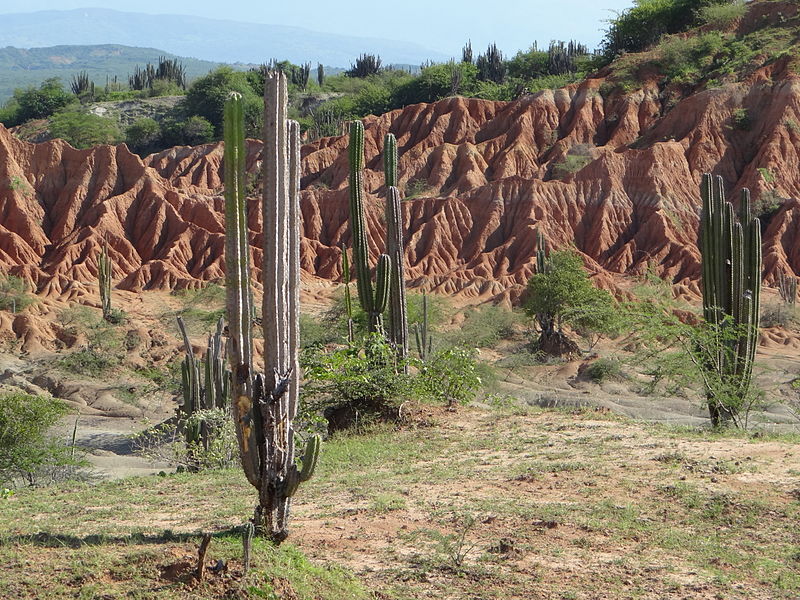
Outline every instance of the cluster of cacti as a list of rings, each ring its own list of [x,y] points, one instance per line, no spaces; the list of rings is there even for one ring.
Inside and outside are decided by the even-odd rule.
[[[722,393],[707,385],[707,401],[713,425],[735,418],[737,408],[749,393],[758,336],[761,278],[761,233],[759,219],[753,216],[749,190],[742,189],[737,223],[732,204],[725,201],[723,180],[704,173],[701,186],[702,206],[700,241],[702,262],[703,311],[705,321],[716,329],[721,340],[705,366],[720,381]]]
[[[263,221],[263,306],[262,323],[265,353],[265,373],[255,373],[253,366],[252,313],[253,300],[251,288],[245,184],[245,152],[243,104],[240,94],[231,94],[225,104],[224,137],[226,248],[226,285],[233,409],[243,468],[248,480],[258,490],[259,500],[253,519],[257,529],[275,542],[281,542],[288,534],[290,500],[300,483],[312,476],[319,453],[320,439],[316,435],[308,441],[300,470],[295,461],[294,419],[297,413],[299,388],[299,361],[300,215],[299,203],[300,157],[299,125],[287,118],[287,83],[284,73],[266,73],[264,126],[262,215]]]
[[[113,267],[111,260],[108,254],[107,244],[104,244],[98,260],[98,274],[99,290],[101,303],[102,317],[107,320],[111,317],[112,312],[111,297],[111,282]]]
[[[353,251],[353,262],[356,274],[359,303],[367,316],[369,332],[383,332],[383,313],[386,308],[389,296],[391,263],[388,254],[380,254],[376,269],[376,280],[374,288],[371,280],[369,260],[369,239],[365,215],[363,171],[364,165],[364,127],[360,121],[354,121],[350,128],[349,152],[350,166],[349,181],[350,217]]]
[[[423,315],[421,324],[417,323],[414,324],[415,336],[416,345],[419,357],[422,361],[426,361],[432,354],[432,337],[429,331],[428,312],[428,301],[427,294],[423,292]]]
[[[478,79],[482,81],[491,81],[497,83],[502,83],[506,75],[507,67],[502,54],[495,43],[492,43],[487,49],[486,53],[478,56],[475,63],[478,71]]]
[[[382,62],[380,56],[371,54],[364,53],[357,58],[355,64],[351,64],[351,68],[344,73],[349,77],[363,78],[380,73]]]
[[[796,303],[797,291],[797,278],[792,275],[787,275],[780,271],[778,278],[778,286],[781,299],[787,306],[794,307]]]
[[[562,41],[551,41],[548,51],[548,61],[547,72],[551,75],[560,75],[573,72],[577,69],[576,62],[576,58],[589,54],[588,47],[578,42],[572,41],[566,43]]]
[[[129,87],[133,90],[138,90],[151,89],[156,80],[171,82],[180,87],[185,89],[186,85],[186,69],[178,59],[171,59],[161,56],[156,66],[149,63],[143,68],[135,66],[133,75],[129,75]]]
[[[74,95],[79,96],[87,95],[93,98],[95,94],[95,84],[90,79],[87,71],[83,70],[72,77],[71,84],[71,90]]]
[[[386,225],[386,253],[389,257],[391,265],[389,300],[389,340],[395,347],[401,360],[408,357],[408,324],[405,279],[403,235],[403,222],[400,195],[397,185],[397,143],[394,134],[387,134],[384,139],[384,167],[387,195],[385,211]]]
[[[408,354],[408,333],[406,296],[404,274],[403,224],[400,194],[397,188],[397,142],[392,134],[386,134],[384,141],[384,167],[387,196],[385,209],[386,225],[386,253],[380,255],[377,263],[375,287],[372,283],[369,262],[369,238],[365,215],[363,174],[364,154],[364,126],[359,120],[350,125],[349,155],[350,161],[349,189],[350,195],[350,220],[353,242],[353,261],[355,269],[359,302],[367,316],[369,332],[382,332],[396,348],[399,357],[404,360]],[[389,331],[384,330],[383,315],[388,303],[389,309]],[[343,255],[343,267],[346,259]]]
[[[185,355],[181,366],[182,372],[182,386],[183,402],[180,408],[181,415],[186,424],[185,437],[188,448],[198,444],[208,451],[213,431],[212,433],[205,423],[190,418],[200,410],[225,409],[229,407],[229,390],[230,374],[226,366],[226,361],[222,338],[225,323],[221,317],[218,321],[215,334],[209,336],[206,352],[200,363],[195,358],[183,318],[179,316],[177,320],[184,342]],[[201,369],[203,375],[201,383]]]

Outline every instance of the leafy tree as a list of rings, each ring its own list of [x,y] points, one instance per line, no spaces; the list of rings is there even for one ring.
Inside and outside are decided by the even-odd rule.
[[[585,329],[595,329],[604,327],[602,321],[599,317],[601,313],[597,308],[605,304],[613,304],[613,300],[608,292],[593,287],[583,267],[583,263],[578,255],[570,251],[553,252],[547,259],[547,267],[544,272],[537,273],[529,280],[527,288],[527,298],[524,307],[528,315],[536,317],[541,330],[538,345],[539,349],[548,354],[569,354],[578,352],[577,345],[563,333],[563,325],[568,324]]]
[[[230,66],[223,66],[194,81],[181,104],[186,115],[202,117],[212,124],[215,130],[215,134],[221,136],[222,132],[223,110],[225,100],[231,91],[242,93],[244,104],[246,135],[254,136],[259,134],[261,128],[263,107],[263,86],[260,94],[254,91],[252,83],[253,76],[243,72],[233,70]]]
[[[50,131],[53,136],[65,140],[76,148],[82,149],[102,144],[112,144],[119,140],[120,133],[114,121],[96,115],[73,111],[55,113],[50,120]]]
[[[0,393],[0,479],[7,483],[12,483],[21,479],[31,485],[36,484],[42,471],[47,468],[73,464],[69,450],[64,444],[48,437],[47,432],[58,420],[68,412],[66,404],[56,399],[19,393]]]
[[[127,128],[125,136],[125,141],[132,151],[136,152],[141,154],[150,151],[156,147],[161,135],[161,127],[154,119],[146,117],[136,121]]]
[[[434,353],[432,357],[425,361],[420,368],[419,378],[422,391],[433,400],[443,403],[450,407],[460,404],[465,404],[473,400],[481,385],[481,380],[478,374],[475,351],[464,348],[444,348]]]
[[[38,88],[32,87],[14,90],[14,97],[6,103],[3,119],[3,123],[7,126],[14,126],[32,119],[46,118],[75,101],[74,96],[64,89],[59,78],[51,78],[44,81]]]
[[[657,42],[662,35],[677,33],[702,23],[704,8],[715,5],[730,4],[732,0],[634,0],[634,6],[618,14],[616,18],[609,20],[610,25],[602,44],[603,53],[607,60],[611,60],[621,52],[638,52]]]

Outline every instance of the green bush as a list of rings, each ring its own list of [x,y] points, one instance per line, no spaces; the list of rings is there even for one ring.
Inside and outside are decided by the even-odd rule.
[[[8,127],[18,125],[32,119],[40,119],[49,117],[58,111],[76,102],[75,96],[65,90],[59,78],[52,78],[44,81],[38,88],[30,87],[23,89],[16,89],[12,98],[5,104],[2,122]]]
[[[433,401],[443,403],[450,407],[460,404],[465,404],[473,400],[482,383],[478,371],[478,364],[475,357],[475,351],[462,348],[446,348],[438,351],[421,365],[419,373],[419,385],[424,394]]]
[[[181,104],[182,109],[188,116],[199,116],[207,120],[214,127],[216,135],[222,136],[223,107],[228,94],[233,91],[241,93],[243,98],[246,134],[251,137],[259,137],[263,116],[263,88],[260,94],[253,89],[252,76],[224,65],[193,82]]]
[[[29,485],[37,485],[58,479],[60,474],[64,474],[69,466],[73,466],[77,463],[72,457],[71,449],[62,442],[49,436],[47,432],[58,420],[69,412],[65,403],[56,399],[19,393],[2,393],[0,397],[0,480],[11,486],[18,482],[24,482]]]
[[[102,144],[115,144],[120,138],[120,133],[114,121],[96,115],[79,112],[70,111],[57,113],[50,118],[49,130],[54,137],[63,139],[76,148],[83,149]]]
[[[489,348],[495,347],[500,341],[513,337],[516,327],[522,322],[519,314],[501,306],[489,305],[467,311],[464,321],[454,333],[448,336],[454,345],[466,347]]]
[[[15,312],[20,312],[33,303],[34,298],[27,293],[27,285],[24,279],[12,275],[0,276],[0,310]]]
[[[220,409],[197,410],[187,419],[182,419],[177,422],[166,422],[135,435],[133,441],[138,454],[155,462],[166,462],[179,469],[199,470],[232,468],[239,464],[239,452],[234,423],[228,410]],[[207,448],[200,441],[187,444],[184,435],[185,430],[204,425],[209,432]]]
[[[158,147],[161,135],[161,128],[158,122],[151,118],[146,117],[136,121],[126,129],[125,138],[126,143],[132,151],[141,154],[145,154],[150,152]]]
[[[605,326],[598,318],[607,311],[598,309],[613,306],[613,299],[608,292],[593,287],[583,266],[583,262],[578,255],[570,251],[559,251],[551,254],[548,258],[549,268],[546,272],[533,275],[527,285],[527,298],[523,306],[530,316],[547,315],[553,319],[556,329],[560,331],[565,323],[591,330]]]
[[[603,53],[608,61],[623,52],[639,52],[658,42],[662,35],[682,32],[703,22],[703,10],[708,6],[730,4],[730,0],[635,0],[633,7],[623,11],[609,21],[610,25],[602,44]]]
[[[302,353],[301,362],[303,367],[305,383],[301,390],[304,407],[311,413],[320,413],[327,409],[344,407],[366,417],[387,416],[397,409],[402,402],[413,394],[413,381],[411,377],[402,373],[402,365],[399,361],[395,350],[380,334],[371,334],[352,344],[327,352],[317,347],[308,349]]]
[[[699,10],[699,17],[702,22],[716,28],[723,29],[729,26],[732,22],[741,17],[747,12],[747,6],[743,0],[735,0],[735,1],[723,4],[716,4],[707,6]]]
[[[590,379],[596,383],[601,383],[607,380],[620,378],[622,373],[620,364],[618,360],[607,358],[599,358],[587,366],[585,373]]]

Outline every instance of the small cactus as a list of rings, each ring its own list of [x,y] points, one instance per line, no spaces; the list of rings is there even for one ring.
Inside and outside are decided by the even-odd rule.
[[[113,265],[108,254],[108,250],[107,243],[104,243],[98,261],[98,277],[101,303],[102,315],[105,320],[112,320],[111,290],[111,281],[113,269]]]

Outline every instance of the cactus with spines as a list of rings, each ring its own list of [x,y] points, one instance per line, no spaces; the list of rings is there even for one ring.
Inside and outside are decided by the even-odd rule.
[[[704,320],[718,332],[721,342],[706,362],[705,368],[712,372],[722,385],[722,392],[707,385],[707,401],[713,426],[736,419],[738,410],[749,394],[758,336],[762,261],[760,221],[753,215],[749,189],[742,189],[737,222],[732,204],[725,201],[724,184],[721,177],[714,178],[711,174],[704,174],[701,186],[702,206],[700,237],[702,264],[703,309]]]
[[[797,289],[798,282],[796,277],[780,272],[778,276],[778,285],[780,296],[784,304],[792,308],[796,305]]]
[[[353,121],[350,127],[349,154],[350,165],[349,184],[349,202],[353,252],[353,262],[356,274],[359,303],[367,315],[369,332],[383,332],[383,312],[385,311],[389,295],[391,263],[388,255],[381,253],[376,268],[375,287],[372,283],[369,261],[369,238],[365,216],[363,171],[364,165],[364,127],[360,121]]]
[[[346,246],[342,243],[341,247],[342,259],[342,278],[345,288],[345,293],[344,297],[345,301],[345,309],[347,317],[348,337],[348,342],[350,343],[354,342],[354,323],[352,307],[352,299],[350,289],[350,275],[349,259]]]
[[[386,220],[386,252],[391,261],[391,276],[389,296],[389,340],[395,347],[402,362],[408,357],[408,324],[404,261],[402,208],[400,198],[400,193],[397,187],[397,144],[394,134],[387,134],[384,139],[384,169],[387,194],[385,214]],[[404,371],[408,368],[405,364]]]
[[[198,445],[207,451],[214,433],[206,422],[192,418],[198,411],[214,409],[227,409],[229,405],[229,386],[230,374],[226,367],[226,363],[222,341],[224,322],[221,317],[218,321],[215,334],[209,336],[205,354],[200,362],[196,360],[184,321],[179,315],[177,319],[179,329],[183,337],[185,354],[181,367],[183,402],[179,409],[179,413],[186,424],[185,435],[186,444],[190,450]],[[201,370],[203,374],[201,383]]]
[[[253,516],[257,531],[278,544],[287,537],[291,498],[300,483],[311,476],[319,456],[319,437],[311,437],[298,469],[295,459],[294,420],[297,414],[299,389],[299,365],[300,211],[299,207],[300,165],[299,125],[287,118],[288,93],[285,74],[270,72],[266,74],[265,92],[262,217],[263,221],[263,299],[262,322],[264,342],[265,373],[255,373],[253,367],[252,300],[247,229],[243,101],[240,94],[231,94],[225,103],[224,138],[226,244],[225,248],[227,308],[230,336],[228,344],[232,375],[233,411],[243,468],[248,481],[258,490],[259,503]]]
[[[424,363],[432,354],[432,337],[429,330],[428,311],[428,301],[427,294],[423,292],[423,309],[422,324],[415,323],[414,326],[416,345],[419,357]]]
[[[98,274],[99,290],[101,302],[102,315],[104,319],[109,320],[112,316],[111,293],[111,281],[113,269],[112,262],[108,254],[107,242],[105,243],[101,251],[98,261]]]

